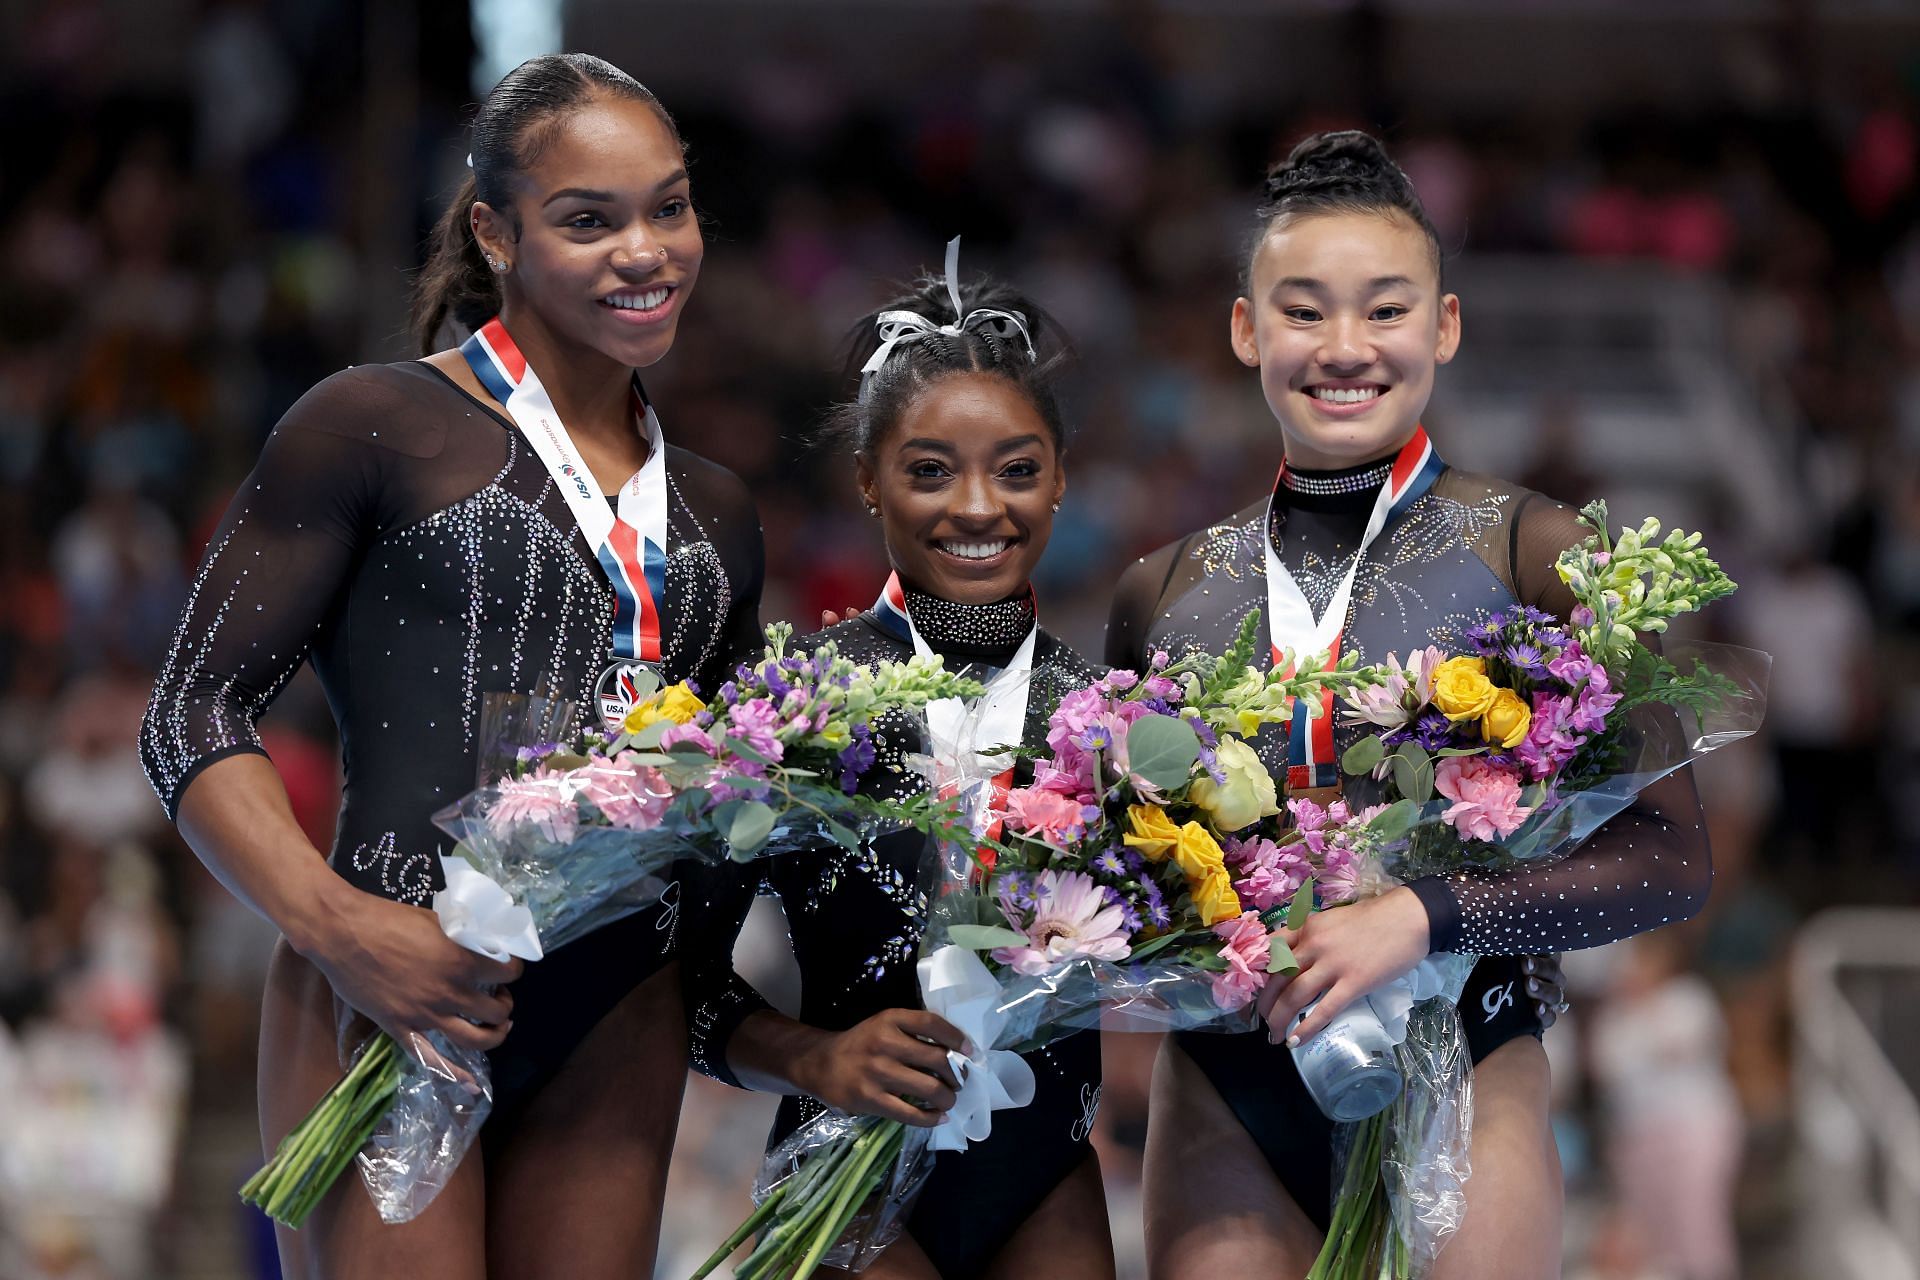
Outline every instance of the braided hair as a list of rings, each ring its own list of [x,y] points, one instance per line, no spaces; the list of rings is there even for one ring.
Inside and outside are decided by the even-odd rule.
[[[861,454],[870,454],[921,394],[946,377],[969,373],[1000,377],[1016,387],[1037,409],[1057,450],[1064,448],[1066,434],[1055,382],[1070,353],[1056,323],[1031,301],[1007,285],[982,275],[959,286],[962,317],[981,311],[1012,312],[1024,320],[1027,336],[1002,321],[959,325],[946,279],[929,273],[916,280],[910,291],[881,307],[855,325],[846,370],[846,381],[858,392],[829,411],[824,428],[826,438]],[[861,371],[881,345],[880,320],[889,311],[914,313],[936,326],[958,326],[958,332],[930,331],[896,343],[877,369],[863,375]]]
[[[1404,216],[1426,234],[1437,274],[1444,281],[1444,257],[1438,232],[1407,175],[1395,164],[1377,137],[1359,130],[1315,133],[1300,141],[1285,159],[1272,165],[1266,173],[1256,214],[1258,225],[1247,252],[1242,255],[1242,293],[1250,287],[1251,261],[1261,239],[1277,220],[1349,212]]]

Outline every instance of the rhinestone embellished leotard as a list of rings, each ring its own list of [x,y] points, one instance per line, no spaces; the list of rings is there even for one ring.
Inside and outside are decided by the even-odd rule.
[[[404,902],[424,905],[441,881],[436,854],[450,846],[430,816],[475,785],[474,735],[484,693],[531,691],[542,678],[589,713],[593,683],[609,652],[613,594],[543,466],[511,423],[423,362],[353,367],[318,384],[283,417],[211,539],[144,720],[139,746],[149,778],[173,817],[185,790],[205,767],[234,753],[262,752],[256,721],[309,656],[339,725],[345,781],[331,864],[358,888]],[[663,648],[667,676],[710,682],[756,648],[763,551],[751,497],[728,471],[669,446],[670,529]],[[530,1083],[625,993],[669,958],[675,913],[671,889],[665,902],[531,966],[516,989],[515,1029],[496,1056],[497,1122],[517,1084]]]
[[[915,968],[927,904],[916,877],[925,842],[907,833],[883,838],[853,855],[837,847],[757,863],[743,874],[690,877],[682,950],[694,1066],[718,1080],[738,1085],[726,1062],[727,1044],[742,1020],[768,1003],[732,969],[732,947],[757,887],[781,897],[802,982],[800,1022],[839,1031],[887,1009],[920,1007]],[[1048,1193],[1086,1158],[1101,1083],[1098,1035],[1077,1033],[1027,1056],[1037,1079],[1036,1099],[1024,1109],[995,1112],[991,1137],[961,1153],[941,1153],[908,1226],[916,1242],[948,1280],[978,1275]],[[926,641],[953,668],[985,679],[1008,661],[1033,624],[1029,594],[997,605],[962,606],[907,591],[907,608]],[[1028,745],[1044,745],[1047,716],[1063,695],[1092,681],[1097,670],[1043,630],[1036,643],[1024,738]],[[795,644],[803,650],[831,636],[846,656],[863,663],[910,658],[913,649],[887,632],[871,611]],[[882,720],[879,771],[894,774],[893,793],[925,783],[899,770],[902,755],[922,749],[918,733],[902,718]],[[824,1110],[812,1097],[783,1099],[770,1145]]]
[[[1684,770],[1651,788],[1567,861],[1523,872],[1470,872],[1413,883],[1429,914],[1432,948],[1482,954],[1459,1007],[1475,1061],[1516,1035],[1540,1033],[1518,956],[1594,946],[1695,914],[1704,900],[1712,872],[1693,783]],[[1584,535],[1569,508],[1504,481],[1448,469],[1369,545],[1358,567],[1343,635],[1344,649],[1371,663],[1430,643],[1457,653],[1463,628],[1516,600],[1566,618],[1574,602],[1552,568],[1559,551]],[[1224,649],[1251,608],[1266,609],[1265,544],[1269,538],[1317,617],[1328,607],[1349,565],[1392,459],[1334,472],[1289,472],[1284,521],[1271,521],[1266,500],[1140,560],[1121,578],[1109,627],[1107,661],[1135,668],[1154,650]],[[1237,1036],[1185,1033],[1177,1039],[1240,1117],[1300,1206],[1324,1225],[1327,1216],[1330,1125],[1305,1093],[1287,1050],[1270,1046],[1263,1032]],[[1269,730],[1253,743],[1272,769],[1285,766],[1285,738]],[[1363,730],[1337,731],[1335,748],[1344,750]]]

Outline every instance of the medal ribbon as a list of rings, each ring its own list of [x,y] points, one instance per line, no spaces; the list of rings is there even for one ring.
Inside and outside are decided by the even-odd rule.
[[[1024,734],[1031,670],[1039,630],[1037,620],[1007,665],[986,681],[986,691],[974,705],[974,727],[968,747],[1019,744]],[[890,576],[873,610],[883,630],[912,646],[917,655],[931,657],[935,654],[912,622],[897,572]],[[958,752],[969,710],[961,698],[932,700],[925,708],[934,743]],[[998,839],[1015,770],[1010,763],[991,777],[990,812],[994,815],[986,835]],[[974,750],[975,763],[991,769],[1005,757]],[[958,756],[948,756],[944,762],[957,765]]]
[[[648,461],[620,487],[617,517],[602,497],[539,378],[497,316],[471,335],[459,348],[481,383],[504,407],[547,470],[613,588],[616,602],[612,644],[617,657],[661,662],[668,510],[665,442],[658,418],[635,379],[634,408],[646,426],[649,445]]]
[[[1287,654],[1299,656],[1326,651],[1329,665],[1337,660],[1356,575],[1369,546],[1392,520],[1396,519],[1429,490],[1445,465],[1422,427],[1418,427],[1397,455],[1388,478],[1378,494],[1354,558],[1327,609],[1316,623],[1306,597],[1282,562],[1275,546],[1276,526],[1284,526],[1287,467],[1283,461],[1270,498],[1265,536],[1269,628],[1273,663],[1291,674]],[[1333,744],[1333,698],[1331,690],[1321,691],[1321,715],[1311,718],[1297,699],[1290,727],[1287,786],[1293,790],[1337,785],[1338,773]]]

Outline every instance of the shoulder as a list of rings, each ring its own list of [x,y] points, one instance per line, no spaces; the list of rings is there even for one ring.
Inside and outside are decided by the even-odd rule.
[[[440,452],[454,405],[449,388],[418,361],[350,366],[320,381],[290,407],[275,428],[275,436],[317,436],[420,457],[432,456]]]
[[[843,656],[860,663],[872,662],[886,657],[897,657],[910,650],[888,635],[873,622],[871,611],[864,611],[850,618],[826,628],[796,638],[789,643],[792,650],[810,652],[831,640]]]
[[[1105,665],[1087,658],[1063,640],[1042,628],[1036,643],[1034,662],[1035,668],[1065,675],[1081,684],[1088,683],[1097,678],[1107,669]]]
[[[701,455],[669,441],[665,447],[669,470],[677,477],[693,482],[705,492],[750,505],[752,500],[750,491],[744,481],[728,468]]]

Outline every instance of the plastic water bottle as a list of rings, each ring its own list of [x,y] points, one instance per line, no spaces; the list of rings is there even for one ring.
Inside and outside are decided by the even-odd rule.
[[[1363,998],[1347,1008],[1316,1035],[1291,1050],[1298,1070],[1311,1096],[1328,1117],[1339,1123],[1359,1121],[1377,1114],[1398,1098],[1404,1079],[1394,1060],[1394,1043],[1373,1008]],[[1294,1021],[1293,1027],[1315,1006],[1310,1003]]]

